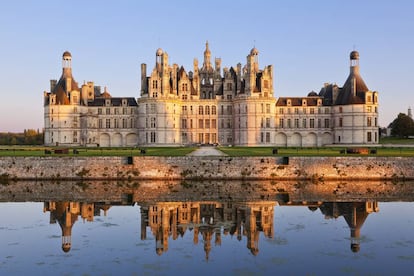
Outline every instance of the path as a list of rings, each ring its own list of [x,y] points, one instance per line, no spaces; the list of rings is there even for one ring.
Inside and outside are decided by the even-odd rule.
[[[214,147],[202,147],[198,148],[194,151],[188,154],[188,156],[226,156],[226,154],[219,150],[218,150]]]

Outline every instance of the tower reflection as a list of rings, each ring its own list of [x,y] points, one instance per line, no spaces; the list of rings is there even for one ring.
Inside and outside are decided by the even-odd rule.
[[[378,203],[375,201],[369,201],[365,202],[330,202],[324,203],[319,207],[321,211],[327,219],[334,218],[338,218],[339,216],[343,216],[350,229],[351,250],[354,252],[358,252],[360,249],[360,234],[361,228],[370,213],[377,212],[379,211]]]
[[[70,251],[72,244],[72,228],[79,216],[85,221],[92,222],[95,216],[100,216],[100,210],[103,210],[105,216],[107,211],[110,207],[110,205],[101,204],[97,203],[85,203],[64,201],[62,202],[45,202],[43,210],[45,212],[50,212],[50,224],[55,224],[57,221],[62,231],[62,250],[66,253]]]
[[[150,228],[153,235],[156,239],[156,253],[160,255],[168,250],[168,239],[171,235],[174,241],[179,235],[183,236],[187,229],[193,230],[193,243],[198,244],[200,234],[203,240],[205,257],[208,261],[213,236],[215,245],[221,245],[221,234],[236,236],[238,240],[242,240],[242,236],[247,237],[247,247],[253,255],[257,255],[259,251],[259,233],[263,232],[266,237],[273,238],[273,220],[275,201],[245,202],[220,202],[212,201],[210,202],[159,202],[151,204],[141,203],[141,239],[146,240],[146,227]]]
[[[270,239],[274,237],[274,207],[278,205],[287,206],[300,206],[307,207],[312,211],[320,210],[327,220],[343,216],[350,229],[351,247],[352,252],[358,252],[360,248],[361,229],[369,214],[379,210],[377,201],[353,202],[310,202],[304,201],[296,202],[280,200],[282,201],[256,201],[248,202],[226,201],[197,201],[175,202],[139,202],[141,216],[140,235],[141,240],[147,240],[147,228],[155,239],[155,251],[158,256],[168,251],[170,239],[175,240],[189,232],[193,232],[193,244],[197,245],[201,236],[206,261],[208,260],[212,249],[212,242],[216,246],[222,246],[222,235],[228,235],[236,237],[239,241],[246,240],[246,247],[255,257],[259,252],[259,245],[260,231],[265,237]],[[72,244],[72,229],[79,217],[85,222],[92,222],[95,216],[100,216],[102,210],[105,215],[112,205],[131,205],[131,202],[112,202],[111,204],[97,203],[73,202],[66,201],[56,202],[44,202],[44,212],[50,212],[50,223],[54,225],[57,221],[62,231],[62,249],[65,253],[70,251]]]

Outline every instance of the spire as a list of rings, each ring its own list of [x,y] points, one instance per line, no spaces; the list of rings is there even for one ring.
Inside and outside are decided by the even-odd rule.
[[[206,41],[206,48],[204,52],[204,60],[203,67],[206,68],[211,68],[211,64],[210,60],[211,56],[211,51],[210,53],[208,41]]]

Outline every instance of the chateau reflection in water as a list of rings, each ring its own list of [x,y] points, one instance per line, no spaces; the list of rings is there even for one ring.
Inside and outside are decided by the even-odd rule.
[[[236,236],[238,240],[242,241],[244,236],[247,241],[246,247],[256,256],[259,252],[259,235],[261,231],[268,238],[274,238],[274,209],[275,205],[288,206],[307,206],[312,211],[320,210],[326,219],[336,218],[343,216],[350,229],[351,247],[352,252],[358,252],[360,247],[359,243],[361,227],[370,213],[379,211],[377,201],[355,202],[285,202],[281,203],[273,201],[237,202],[203,201],[195,201],[193,202],[168,202],[140,203],[141,219],[141,240],[147,239],[147,227],[149,227],[156,242],[155,247],[156,253],[160,255],[168,250],[168,244],[170,236],[174,240],[184,235],[186,231],[193,231],[193,243],[198,245],[200,236],[203,241],[206,260],[208,259],[214,237],[214,245],[221,245],[221,235],[227,235]],[[71,250],[72,228],[79,217],[84,221],[90,222],[103,211],[105,216],[109,208],[114,205],[131,205],[131,202],[120,202],[108,204],[99,203],[66,202],[44,202],[44,212],[50,212],[50,224],[58,222],[62,231],[62,249],[65,253]]]

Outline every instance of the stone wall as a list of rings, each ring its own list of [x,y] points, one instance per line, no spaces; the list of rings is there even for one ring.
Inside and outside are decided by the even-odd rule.
[[[278,179],[282,180],[299,179],[317,181],[327,180],[352,179],[414,179],[414,158],[409,157],[263,157],[147,157],[133,157],[0,157],[0,181],[6,181],[14,179],[138,179],[232,179]]]

